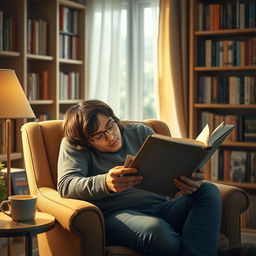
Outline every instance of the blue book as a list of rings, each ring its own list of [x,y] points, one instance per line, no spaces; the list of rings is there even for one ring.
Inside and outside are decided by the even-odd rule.
[[[250,28],[254,28],[255,26],[255,12],[256,6],[254,5],[256,5],[255,1],[250,1],[249,4],[249,11],[248,26]]]
[[[240,56],[240,51],[241,43],[240,41],[236,41],[235,46],[236,47],[235,50],[235,66],[240,66],[240,61],[241,63]]]
[[[201,40],[200,42],[199,40],[198,49],[198,66],[205,66],[205,41]]]
[[[221,66],[220,65],[220,41],[219,40],[215,40],[215,52],[216,50],[215,55],[215,62],[217,67]]]

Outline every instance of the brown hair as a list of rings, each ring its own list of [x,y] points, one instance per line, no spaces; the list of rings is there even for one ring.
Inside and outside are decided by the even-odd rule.
[[[100,113],[108,117],[112,117],[117,123],[120,129],[122,129],[119,119],[115,116],[113,111],[110,106],[103,102],[96,99],[84,101],[73,106],[69,108],[65,114],[64,118],[63,127],[65,137],[72,146],[77,149],[84,149],[88,147],[89,143],[89,138],[99,127],[99,122],[96,116]]]

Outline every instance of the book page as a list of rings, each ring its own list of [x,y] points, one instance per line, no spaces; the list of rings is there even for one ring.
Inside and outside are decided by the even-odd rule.
[[[157,134],[153,134],[155,135],[150,135],[157,138],[161,138],[159,139],[167,141],[172,141],[176,143],[179,143],[185,145],[183,144],[194,146],[205,147],[208,145],[203,142],[198,140],[187,138],[173,137]]]
[[[135,156],[131,155],[128,154],[126,157],[124,165],[124,167],[129,167],[129,166],[133,160],[134,160]]]
[[[203,129],[196,139],[196,141],[198,141],[202,142],[206,145],[208,145],[210,133],[209,127],[208,123]]]
[[[232,125],[225,125],[224,127],[223,121],[214,131],[210,137],[209,141],[209,145],[213,145],[220,139],[224,136],[225,136],[235,127]]]

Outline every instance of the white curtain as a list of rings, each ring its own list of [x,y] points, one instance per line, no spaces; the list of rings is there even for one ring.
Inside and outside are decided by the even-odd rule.
[[[92,0],[87,2],[87,43],[87,68],[88,98],[97,98],[106,102],[111,105],[115,112],[120,118],[133,119],[142,119],[145,117],[143,113],[143,108],[153,103],[156,97],[151,100],[152,96],[144,96],[148,92],[146,87],[150,80],[151,84],[156,82],[157,48],[158,6],[158,0]],[[151,50],[150,56],[152,68],[148,63],[148,56],[145,49],[148,43],[154,46]],[[151,95],[155,96],[153,87],[148,86],[148,90],[152,90]],[[150,35],[152,40],[147,41],[147,33],[151,33]],[[150,6],[150,13],[144,10]],[[150,73],[150,79],[146,78],[148,73]],[[150,68],[150,72],[146,71]]]
[[[87,31],[86,35],[87,43],[87,73],[89,89],[88,90],[88,98],[98,98],[110,104],[115,111],[118,111],[119,101],[119,90],[118,85],[119,77],[118,68],[120,64],[119,61],[120,26],[120,22],[122,5],[122,1],[116,0],[111,1],[109,0],[95,0],[91,1],[88,1],[87,7],[89,11],[87,13]],[[117,116],[118,112],[116,112]]]

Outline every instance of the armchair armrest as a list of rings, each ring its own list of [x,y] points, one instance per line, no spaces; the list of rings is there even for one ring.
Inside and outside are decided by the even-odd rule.
[[[46,187],[42,187],[38,189],[37,197],[38,195],[38,203],[37,203],[39,211],[42,211],[50,214],[54,216],[56,220],[62,227],[80,237],[84,245],[86,240],[85,250],[91,251],[92,250],[88,247],[92,247],[95,255],[103,255],[105,243],[104,221],[102,213],[99,208],[92,204],[88,202],[80,200],[75,199],[63,198],[59,195],[57,191],[51,188]],[[95,253],[95,247],[96,249],[99,253]]]
[[[221,233],[225,234],[229,241],[230,246],[240,244],[241,242],[241,226],[240,217],[241,213],[245,211],[249,206],[249,199],[248,195],[245,191],[240,188],[232,186],[220,184],[218,183],[214,183],[220,190],[222,198],[222,216]]]

